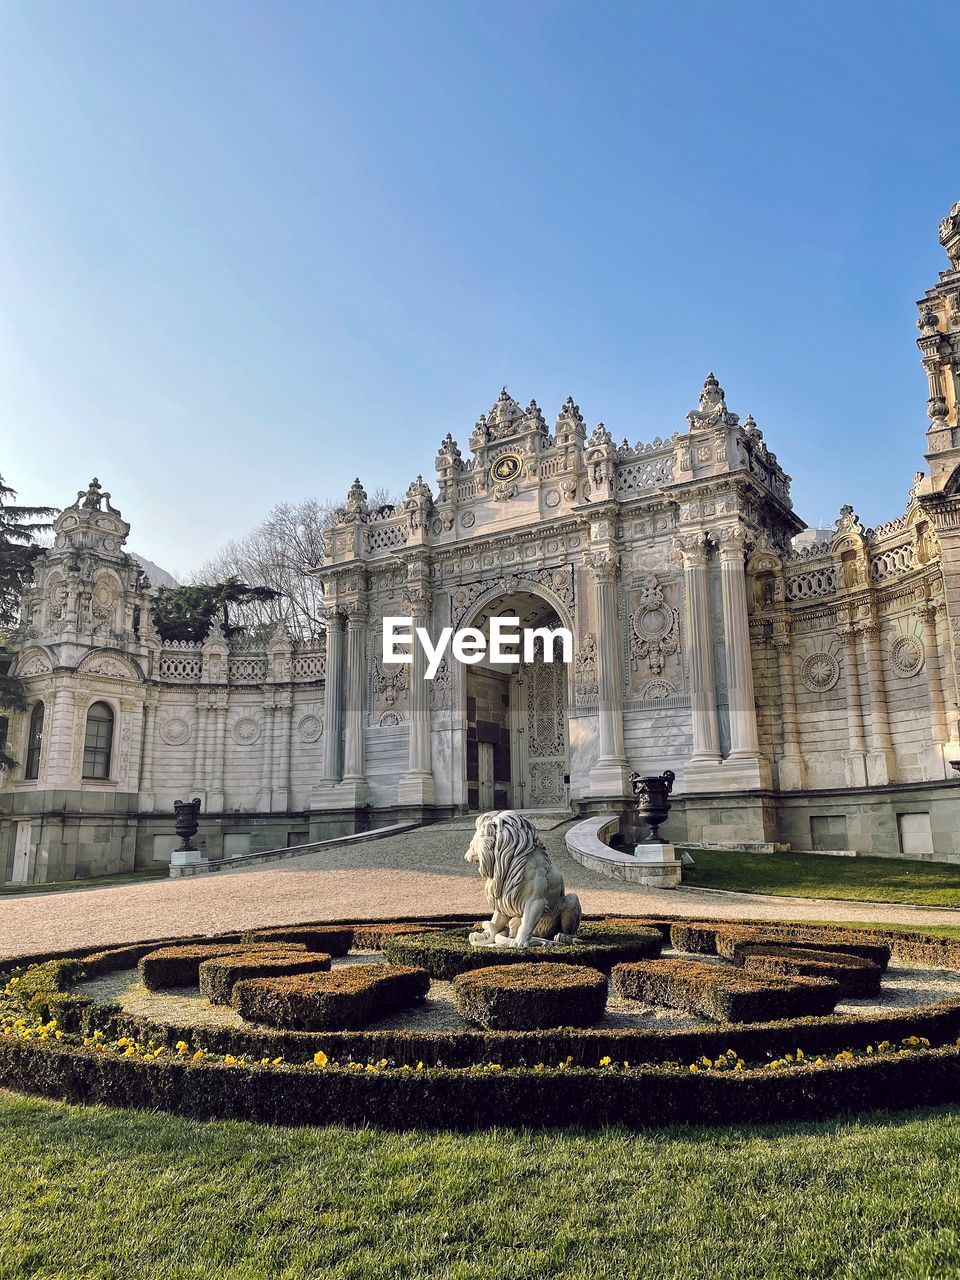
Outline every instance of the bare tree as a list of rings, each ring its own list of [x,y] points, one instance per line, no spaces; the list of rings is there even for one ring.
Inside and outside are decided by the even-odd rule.
[[[250,586],[271,587],[280,593],[276,599],[252,602],[237,607],[237,618],[247,629],[251,637],[268,635],[284,618],[294,638],[306,643],[323,631],[322,588],[309,572],[324,562],[324,529],[333,523],[335,511],[340,504],[330,501],[307,500],[299,503],[280,503],[245,536],[229,543],[205,563],[194,576],[196,583],[212,585],[234,576]],[[385,490],[376,490],[370,500],[371,509],[390,504],[391,500]]]

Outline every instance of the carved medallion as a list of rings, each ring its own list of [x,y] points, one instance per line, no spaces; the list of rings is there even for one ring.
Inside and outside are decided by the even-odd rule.
[[[468,510],[463,512],[460,519],[461,525],[464,528],[470,528],[474,526],[476,517],[472,511]]]
[[[837,684],[840,674],[840,668],[836,659],[831,654],[824,652],[818,652],[807,657],[802,664],[800,670],[801,681],[812,691],[821,693],[829,690]]]
[[[178,717],[172,717],[163,721],[159,728],[159,735],[163,742],[169,745],[180,745],[188,741],[191,735],[191,726],[185,719]]]
[[[243,717],[235,722],[232,727],[231,732],[234,741],[240,745],[250,745],[256,742],[261,734],[261,725],[259,721],[251,717]]]
[[[651,672],[658,677],[662,673],[666,657],[677,652],[679,647],[679,613],[666,604],[662,590],[655,575],[649,575],[644,580],[639,606],[630,619],[630,645],[632,666],[635,671],[641,660],[645,660]]]
[[[319,715],[309,714],[302,717],[298,722],[297,729],[300,739],[306,743],[316,742],[321,736],[323,732],[323,723]]]
[[[894,668],[901,677],[908,678],[918,674],[924,663],[924,651],[922,643],[917,637],[906,635],[900,635],[894,642],[891,652],[891,657]]]

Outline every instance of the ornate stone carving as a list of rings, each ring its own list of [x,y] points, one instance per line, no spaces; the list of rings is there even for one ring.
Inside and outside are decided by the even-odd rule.
[[[904,678],[912,677],[919,673],[923,666],[924,660],[924,648],[920,638],[910,635],[901,635],[895,639],[891,648],[891,661],[894,669],[898,675]]]
[[[653,679],[646,682],[640,690],[640,698],[645,701],[660,701],[677,695],[677,689],[670,681],[659,679]]]
[[[409,667],[405,664],[384,664],[379,656],[375,658],[373,683],[375,692],[382,700],[386,706],[391,707],[396,703],[400,694],[406,691],[408,687],[408,675]]]
[[[297,730],[300,739],[305,743],[312,743],[319,740],[323,732],[323,722],[320,716],[313,714],[307,714],[298,721]]]
[[[595,701],[598,696],[598,653],[596,640],[592,632],[588,632],[575,658],[575,689],[578,702]]]
[[[190,739],[192,730],[188,721],[181,717],[174,716],[165,719],[161,722],[158,731],[161,740],[168,745],[177,746],[185,743]]]
[[[800,677],[807,688],[814,692],[821,693],[828,691],[836,685],[840,676],[840,667],[835,657],[829,653],[822,651],[808,656],[800,666]]]
[[[262,727],[257,719],[245,716],[237,720],[231,728],[231,735],[235,743],[239,745],[248,746],[253,744],[261,737]]]
[[[651,574],[645,579],[638,607],[630,618],[630,655],[632,668],[635,672],[642,661],[646,661],[650,671],[659,677],[663,669],[666,657],[677,652],[679,648],[679,611],[666,605],[663,593],[656,576]]]

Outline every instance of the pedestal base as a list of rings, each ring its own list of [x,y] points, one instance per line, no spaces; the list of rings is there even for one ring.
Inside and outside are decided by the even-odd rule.
[[[633,793],[630,777],[631,771],[626,761],[606,760],[601,759],[590,771],[590,798],[618,798],[631,797]]]
[[[432,772],[409,773],[400,779],[398,786],[398,804],[420,807],[435,805],[436,800],[436,793],[435,782]]]
[[[209,861],[204,853],[196,848],[188,850],[175,850],[171,853],[170,868],[170,878],[179,878],[201,874],[209,869]]]
[[[367,784],[365,778],[355,779],[346,778],[340,782],[321,782],[312,789],[310,809],[348,810],[366,808],[367,800]]]
[[[717,764],[692,761],[685,768],[683,778],[683,793],[714,792],[734,792],[769,789],[772,782],[771,770],[768,762],[760,757],[752,756],[737,757],[732,755]]]

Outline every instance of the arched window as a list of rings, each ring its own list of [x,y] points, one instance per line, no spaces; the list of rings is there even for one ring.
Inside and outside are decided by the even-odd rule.
[[[114,714],[109,705],[103,702],[95,702],[87,713],[84,747],[82,778],[87,779],[108,779],[110,775],[111,756],[114,720]]]
[[[44,705],[43,701],[38,701],[33,708],[30,719],[24,775],[25,779],[37,779],[39,774],[44,722]]]

